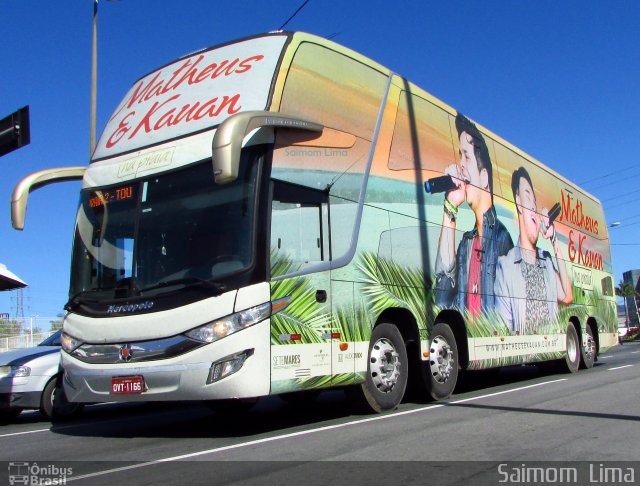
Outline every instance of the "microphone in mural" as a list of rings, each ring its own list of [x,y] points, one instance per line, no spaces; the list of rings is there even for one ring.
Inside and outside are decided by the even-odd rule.
[[[434,194],[443,192],[447,192],[457,187],[451,176],[445,175],[429,179],[424,183],[425,189],[427,193]]]

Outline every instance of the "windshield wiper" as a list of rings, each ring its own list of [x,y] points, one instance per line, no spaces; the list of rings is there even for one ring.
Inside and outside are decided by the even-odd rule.
[[[125,277],[115,282],[114,289],[114,297],[117,299],[121,298],[125,298],[134,296],[139,295],[139,289],[135,277]]]
[[[100,288],[93,288],[95,289],[83,290],[75,293],[69,298],[68,302],[64,306],[64,310],[71,311],[76,308],[82,301],[86,302],[95,303],[99,300],[90,299],[92,300],[80,299],[85,294],[94,293],[105,290]]]
[[[141,295],[146,292],[153,290],[179,285],[190,286],[200,286],[205,287],[214,291],[214,295],[218,295],[226,291],[227,289],[226,285],[201,278],[191,276],[193,277],[186,277],[167,280],[143,289],[139,290],[139,294]]]

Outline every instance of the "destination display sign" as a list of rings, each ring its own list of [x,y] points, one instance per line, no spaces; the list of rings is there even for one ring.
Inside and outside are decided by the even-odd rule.
[[[135,193],[133,185],[123,187],[115,188],[108,190],[103,190],[95,192],[94,195],[89,198],[89,204],[91,208],[102,206],[114,202],[133,199]]]
[[[151,73],[135,83],[108,121],[96,148],[93,158],[100,159],[127,152],[177,138],[216,126],[229,116],[241,111],[265,109],[273,76],[283,47],[287,37],[278,35],[255,38],[198,53],[179,60]]]

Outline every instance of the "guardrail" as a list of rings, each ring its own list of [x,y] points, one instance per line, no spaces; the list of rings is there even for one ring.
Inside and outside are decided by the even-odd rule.
[[[9,336],[0,336],[0,352],[3,352],[15,349],[28,348],[36,345],[54,333],[54,331],[30,334],[25,334]]]
[[[0,329],[0,352],[3,352],[15,349],[28,348],[38,344],[55,332],[51,330],[52,323],[59,321],[60,317],[46,317],[35,316],[22,319],[0,319],[0,325],[3,325]]]

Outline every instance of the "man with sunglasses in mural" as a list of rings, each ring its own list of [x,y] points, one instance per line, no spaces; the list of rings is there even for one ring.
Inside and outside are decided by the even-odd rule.
[[[496,264],[499,256],[505,255],[514,246],[511,237],[502,223],[498,220],[493,202],[493,178],[492,165],[488,148],[483,136],[473,122],[458,112],[456,119],[456,127],[459,139],[460,163],[447,166],[445,173],[452,177],[456,187],[446,192],[444,203],[444,211],[435,266],[436,277],[435,288],[435,304],[442,308],[456,307],[462,311],[468,310],[475,318],[484,310],[495,308],[494,284]],[[455,246],[458,210],[465,200],[475,216],[475,226],[464,233],[456,251]]]
[[[499,258],[496,273],[495,289],[496,295],[496,309],[510,329],[519,334],[533,334],[540,325],[554,321],[558,312],[558,303],[569,304],[573,299],[571,283],[558,241],[555,228],[545,208],[538,212],[536,198],[530,175],[523,166],[513,172],[511,185],[517,212],[520,235],[518,244],[505,256]],[[557,266],[554,263],[550,252],[541,250],[537,245],[539,235],[551,242]]]

